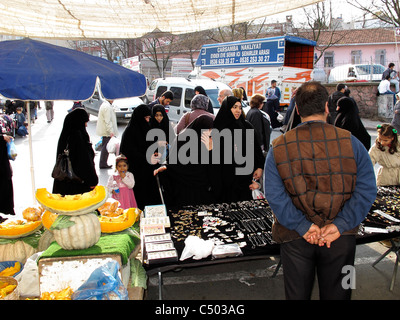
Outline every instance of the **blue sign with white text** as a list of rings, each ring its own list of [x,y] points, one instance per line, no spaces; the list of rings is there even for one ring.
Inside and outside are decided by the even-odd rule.
[[[202,48],[197,63],[202,68],[240,67],[247,66],[275,66],[283,65],[284,61],[285,47],[285,37],[278,37],[276,38],[272,38],[251,40],[205,45]]]

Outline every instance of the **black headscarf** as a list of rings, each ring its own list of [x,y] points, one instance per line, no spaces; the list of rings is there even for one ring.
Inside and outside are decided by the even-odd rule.
[[[165,133],[166,137],[168,143],[172,143],[174,141],[175,135],[172,125],[167,114],[163,105],[157,104],[152,107],[150,125],[152,129],[161,129]],[[157,112],[162,112],[160,113],[164,116],[161,122],[159,123],[155,118],[155,116]]]
[[[120,147],[120,153],[124,154],[128,158],[129,166],[133,170],[133,157],[140,153],[141,157],[145,158],[145,153],[149,145],[146,141],[146,135],[150,129],[150,125],[145,119],[146,116],[150,116],[151,112],[147,105],[143,104],[135,108],[132,114],[132,118],[124,131],[122,135]]]
[[[234,105],[238,102],[240,103],[239,99],[233,96],[229,96],[224,99],[222,103],[219,111],[214,121],[214,128],[219,130],[228,129],[232,130],[237,129],[242,129],[246,128],[246,121],[242,113],[238,120],[234,116],[231,110]]]
[[[89,116],[85,109],[77,108],[72,111],[65,116],[63,127],[60,135],[58,144],[57,149],[57,155],[62,153],[66,147],[70,136],[75,132],[79,132],[83,139],[90,143],[90,138],[87,132],[86,128],[86,124],[89,120]]]

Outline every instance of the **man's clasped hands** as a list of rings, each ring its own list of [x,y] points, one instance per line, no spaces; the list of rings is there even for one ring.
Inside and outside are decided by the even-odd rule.
[[[309,229],[303,236],[303,237],[308,243],[317,245],[322,246],[326,245],[329,249],[330,247],[332,242],[336,240],[340,237],[340,233],[337,228],[334,224],[329,224],[321,228],[314,224],[312,224]]]

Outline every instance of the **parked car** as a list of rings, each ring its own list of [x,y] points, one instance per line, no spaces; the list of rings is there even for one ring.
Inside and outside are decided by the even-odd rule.
[[[340,66],[331,69],[329,76],[329,83],[340,82],[353,81],[358,82],[377,81],[381,81],[382,75],[385,69],[384,65],[378,64],[348,64]]]
[[[191,79],[176,77],[171,77],[167,78],[159,78],[152,81],[149,86],[145,94],[147,102],[151,102],[158,98],[164,92],[168,90],[172,91],[174,95],[174,99],[170,104],[168,114],[170,120],[177,123],[181,117],[190,110],[190,103],[195,94],[193,89],[197,86],[202,86],[205,90],[212,103],[214,110],[214,114],[216,114],[220,107],[218,100],[218,94],[221,89],[230,89],[230,87],[224,83],[208,79]]]
[[[322,83],[326,83],[326,74],[324,70],[325,69],[314,68],[312,72],[311,73],[311,77],[314,81],[318,81]]]
[[[116,114],[117,122],[125,122],[129,121],[132,115],[133,109],[139,105],[144,103],[140,97],[133,97],[131,98],[127,98],[115,99],[112,104]],[[102,95],[100,91],[96,89],[92,97],[82,102],[83,106],[84,106],[88,113],[93,115],[98,116],[98,112],[101,105],[106,99]]]

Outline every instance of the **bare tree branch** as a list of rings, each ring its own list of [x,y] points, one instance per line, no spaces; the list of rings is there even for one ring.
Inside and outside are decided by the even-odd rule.
[[[365,2],[361,0],[347,0],[347,2],[356,8],[363,10],[365,13],[369,14],[373,17],[396,27],[400,27],[400,5],[398,0],[374,0],[369,4],[365,4]]]

